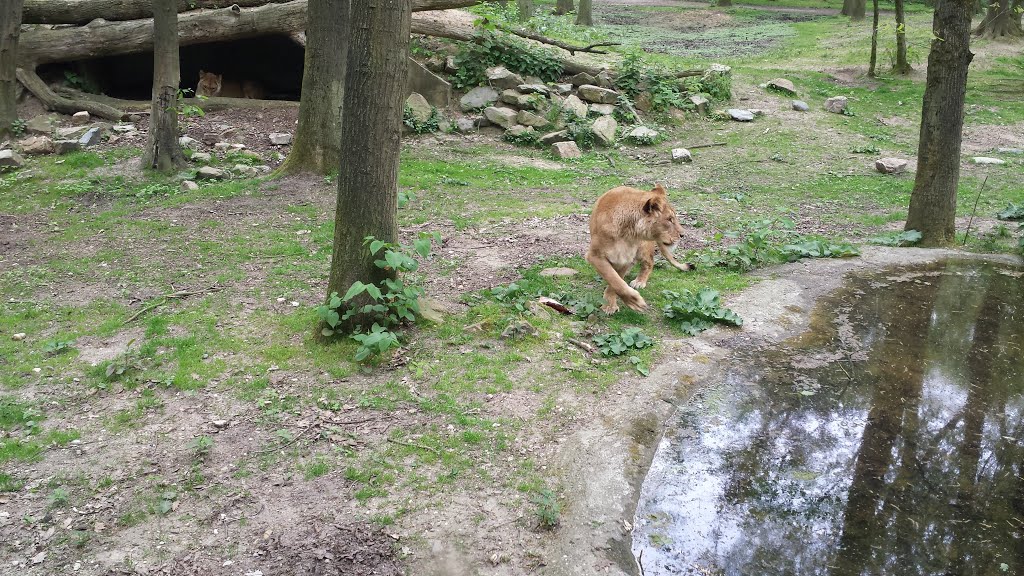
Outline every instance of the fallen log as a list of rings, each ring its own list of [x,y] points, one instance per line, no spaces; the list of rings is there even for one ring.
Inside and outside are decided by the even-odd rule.
[[[82,25],[97,19],[112,21],[124,21],[152,18],[152,0],[24,0],[23,24],[67,24]],[[203,9],[221,9],[236,5],[242,8],[255,7],[270,4],[286,3],[293,0],[177,0],[179,13]],[[425,11],[467,7],[480,3],[481,0],[413,0],[413,11]]]

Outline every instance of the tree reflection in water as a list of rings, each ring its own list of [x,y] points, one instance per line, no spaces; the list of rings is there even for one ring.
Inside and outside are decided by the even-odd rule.
[[[808,333],[775,349],[741,351],[723,376],[723,384],[707,392],[704,406],[691,407],[673,438],[658,453],[638,508],[634,549],[643,555],[645,574],[744,575],[1024,575],[1024,281],[1019,270],[993,264],[952,261],[945,264],[860,278],[818,308]]]

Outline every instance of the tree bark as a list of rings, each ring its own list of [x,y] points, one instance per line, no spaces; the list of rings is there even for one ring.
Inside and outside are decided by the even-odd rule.
[[[0,139],[13,134],[13,124],[18,119],[17,112],[17,81],[16,74],[18,49],[22,9],[22,0],[6,0],[0,6]]]
[[[557,0],[556,7],[554,14],[559,15],[563,15],[567,14],[575,9],[574,5],[573,0]]]
[[[152,107],[146,148],[141,161],[143,166],[165,173],[172,173],[185,164],[184,156],[178,142],[177,101],[180,80],[176,5],[175,0],[153,0],[154,17],[153,22],[154,66]]]
[[[576,23],[577,25],[588,26],[593,26],[592,5],[592,0],[579,0]]]
[[[24,22],[44,24],[72,24],[81,25],[100,18],[110,21],[121,21],[152,18],[151,0],[24,0]],[[201,9],[219,9],[237,5],[243,8],[260,6],[275,3],[285,3],[292,0],[176,0],[178,13]],[[424,11],[468,7],[478,4],[481,0],[413,0],[413,11]]]
[[[897,74],[908,74],[912,69],[907,59],[906,24],[904,5],[904,0],[895,0],[896,40],[896,60],[893,72]]]
[[[342,117],[341,146],[346,153],[339,170],[333,250],[327,295],[335,291],[342,296],[355,281],[376,283],[394,274],[374,266],[374,258],[363,244],[368,235],[386,242],[397,242],[397,194],[400,139],[407,71],[411,0],[351,0],[350,29]]]
[[[877,42],[879,22],[879,11],[878,0],[873,0],[873,19],[871,39],[870,59],[868,73],[869,77],[876,77],[877,50]]]
[[[327,174],[338,169],[340,158],[342,111],[348,42],[348,35],[342,32],[349,29],[349,0],[309,0],[303,76],[298,123],[291,151],[279,170],[282,173],[309,172]]]
[[[524,22],[532,18],[534,9],[533,0],[517,0],[517,5],[519,16],[519,21]]]
[[[717,2],[717,6],[720,7],[732,7],[732,0],[718,0]]]
[[[993,39],[1010,38],[1018,38],[1024,35],[1021,25],[1021,15],[1015,11],[1015,6],[1011,6],[1010,0],[992,0],[989,4],[984,18],[974,31],[975,35],[982,36]],[[1019,0],[1015,5],[1019,6]]]
[[[955,219],[966,86],[969,65],[973,58],[969,45],[971,32],[972,0],[939,0],[933,19],[933,39],[929,53],[926,86],[923,102],[918,154],[918,165],[905,230],[919,230],[923,236],[920,244],[927,246],[947,245],[955,241]]]
[[[862,20],[865,18],[866,6],[866,0],[844,0],[843,7],[839,14],[849,16],[851,20]]]

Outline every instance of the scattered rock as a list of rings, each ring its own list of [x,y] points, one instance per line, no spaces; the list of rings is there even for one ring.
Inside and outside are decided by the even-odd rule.
[[[481,109],[491,105],[497,102],[499,98],[499,94],[495,89],[488,86],[481,86],[472,89],[463,96],[460,100],[460,108],[464,111],[468,111]]]
[[[556,94],[564,96],[569,94],[572,92],[573,86],[571,83],[560,83],[552,85]]]
[[[898,174],[904,172],[909,164],[908,160],[896,158],[883,158],[876,160],[875,167],[878,172],[885,174]]]
[[[410,113],[414,120],[420,123],[424,123],[428,121],[433,114],[433,108],[421,94],[413,92],[406,100],[405,105],[410,111]]]
[[[252,178],[259,176],[260,172],[256,167],[246,164],[236,164],[232,167],[232,171],[244,177]]]
[[[532,133],[536,131],[533,127],[525,126],[517,124],[506,130],[509,135],[518,137],[528,133]]]
[[[242,137],[237,128],[229,127],[220,132],[218,140],[222,142],[240,143],[242,141]]]
[[[445,58],[444,71],[450,73],[454,73],[458,71],[458,67],[456,64],[454,56],[448,56]]]
[[[57,140],[55,143],[56,152],[61,155],[81,150],[81,144],[76,140]]]
[[[535,93],[547,96],[550,92],[549,88],[542,84],[522,84],[516,87],[521,93],[528,94]]]
[[[563,110],[566,110],[573,115],[581,119],[586,118],[588,111],[588,105],[581,100],[575,95],[570,95],[565,100],[563,104]]]
[[[531,324],[524,320],[515,320],[508,325],[503,331],[501,335],[502,339],[517,339],[527,337],[534,337],[539,335],[539,331]]]
[[[549,145],[561,142],[567,142],[571,140],[567,130],[558,131],[549,133],[542,136],[538,141],[543,145]]]
[[[465,117],[457,119],[455,124],[457,132],[469,132],[475,129],[475,123],[473,119]]]
[[[219,133],[204,133],[201,137],[202,142],[207,145],[214,145],[221,141]]]
[[[708,113],[709,104],[709,100],[705,97],[701,95],[692,95],[689,99],[696,109],[698,113],[704,115]]]
[[[293,137],[290,133],[270,133],[268,137],[271,143],[271,144],[279,146],[290,145]]]
[[[225,152],[231,149],[231,143],[225,142],[218,142],[213,144],[214,150],[221,152]]]
[[[179,139],[179,144],[182,148],[197,149],[199,144],[199,141],[195,139],[188,136],[181,136]]]
[[[596,84],[597,81],[595,77],[585,72],[581,72],[570,78],[570,83],[574,86],[591,85]]]
[[[417,299],[420,316],[425,319],[436,324],[440,324],[444,321],[444,317],[450,312],[440,301],[422,296]]]
[[[71,127],[60,127],[56,129],[56,132],[58,139],[79,139],[84,133],[88,131],[90,127],[86,126],[75,126]]]
[[[646,145],[655,141],[659,135],[658,132],[650,128],[643,126],[638,126],[631,130],[627,135],[627,137],[637,143]]]
[[[214,420],[210,423],[216,428],[219,429],[226,429],[229,425],[229,420],[218,419],[220,420]]]
[[[516,119],[518,123],[527,126],[536,127],[540,128],[549,125],[547,118],[532,112],[524,110],[518,112]]]
[[[34,136],[22,140],[19,144],[23,153],[27,155],[40,155],[53,153],[55,150],[54,141],[48,136]]]
[[[562,159],[577,158],[581,158],[582,154],[577,144],[573,141],[565,141],[563,142],[557,142],[552,144],[551,151],[555,156]]]
[[[592,126],[592,130],[596,139],[601,145],[608,146],[612,145],[615,141],[617,127],[617,123],[613,117],[609,116],[602,116],[595,120]]]
[[[1014,148],[997,148],[996,151],[997,153],[1008,154],[1019,155],[1024,154],[1024,149]]]
[[[26,124],[26,132],[32,134],[42,134],[47,135],[52,133],[59,122],[55,115],[51,115],[39,114],[30,119]]]
[[[247,149],[246,145],[239,143],[229,143],[228,148],[233,151],[241,151]]]
[[[116,124],[111,127],[111,130],[115,132],[124,134],[136,131],[136,127],[132,124],[128,123],[122,124]],[[181,138],[187,138],[186,136]]]
[[[692,162],[692,156],[691,152],[687,149],[683,148],[676,148],[671,150],[671,159],[673,163],[688,163]]]
[[[489,121],[506,129],[511,128],[516,122],[517,112],[509,108],[492,106],[484,109],[484,115]]]
[[[539,276],[548,277],[571,277],[577,275],[578,271],[572,268],[564,267],[554,267],[550,268],[546,268],[538,272]]]
[[[806,102],[799,100],[792,100],[792,109],[796,111],[800,111],[805,112],[810,110],[809,106]]]
[[[204,162],[208,163],[212,160],[212,156],[210,153],[202,152],[195,152],[191,155],[190,160],[194,162]]]
[[[0,151],[0,166],[5,167],[20,167],[24,165],[24,160],[16,151],[7,149]]]
[[[832,113],[841,114],[846,110],[848,102],[847,96],[835,96],[827,99],[824,104],[825,110]]]
[[[19,333],[16,333],[11,336],[11,340],[16,341],[24,341],[27,336],[27,334],[23,332]]]
[[[614,88],[614,80],[611,74],[608,70],[602,70],[595,78],[595,83],[599,86],[605,88]]]
[[[748,122],[753,120],[754,116],[749,110],[737,109],[728,109],[727,113],[731,119],[736,121],[743,122]]]
[[[91,119],[89,112],[85,111],[80,111],[73,114],[71,120],[72,124],[77,125],[84,125],[89,123]]]
[[[190,180],[185,180],[181,182],[180,191],[184,192],[188,192],[195,191],[199,189],[199,185],[195,182]]]
[[[502,92],[500,98],[501,102],[513,105],[517,105],[522,97],[523,95],[516,90],[512,89],[507,89]]]
[[[511,72],[506,68],[502,66],[486,69],[485,74],[490,85],[499,89],[505,89],[514,88],[519,85],[524,83],[523,78],[519,75]]]
[[[1006,161],[997,158],[985,157],[973,157],[972,161],[976,164],[987,165],[1001,165],[1006,163]]]
[[[83,148],[87,148],[100,143],[102,138],[103,132],[100,127],[93,127],[80,137],[78,141]]]
[[[653,107],[653,102],[650,94],[646,91],[638,94],[634,100],[634,104],[637,109],[643,112],[650,112]]]
[[[603,104],[615,104],[618,99],[618,93],[612,90],[593,85],[581,85],[578,89],[577,93],[581,99],[591,102]]]
[[[208,166],[204,166],[199,169],[196,174],[197,180],[210,180],[223,179],[227,177],[227,173],[226,171]]]
[[[794,85],[790,80],[783,78],[777,78],[767,82],[767,87],[784,93],[790,95],[796,95],[797,92]]]

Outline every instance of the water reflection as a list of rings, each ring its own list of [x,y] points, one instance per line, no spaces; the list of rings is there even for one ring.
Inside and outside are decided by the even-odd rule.
[[[1024,280],[1019,269],[991,264],[954,261],[944,264],[860,278],[819,307],[808,333],[778,349],[741,352],[720,386],[708,392],[701,405],[692,406],[654,460],[637,513],[634,547],[647,574],[738,575],[1024,575]]]

